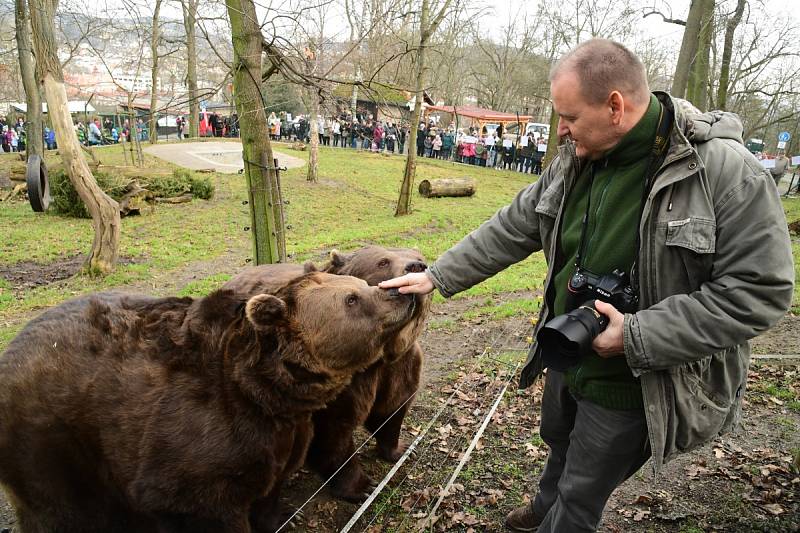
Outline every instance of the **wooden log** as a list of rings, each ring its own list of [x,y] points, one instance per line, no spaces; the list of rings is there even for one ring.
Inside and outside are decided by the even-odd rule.
[[[424,180],[420,182],[419,189],[419,193],[426,197],[456,197],[471,196],[475,193],[476,187],[476,181],[472,178],[445,178],[447,179]]]
[[[150,192],[146,189],[142,188],[135,180],[128,186],[129,190],[119,199],[120,215],[123,217],[140,214],[142,209],[146,204],[147,197]]]
[[[164,198],[158,197],[153,200],[158,203],[163,203],[176,204],[190,202],[193,198],[192,194],[185,194],[180,196],[174,197]]]
[[[22,183],[15,186],[12,191],[9,192],[1,201],[6,202],[18,195],[24,194],[27,190],[27,183]]]

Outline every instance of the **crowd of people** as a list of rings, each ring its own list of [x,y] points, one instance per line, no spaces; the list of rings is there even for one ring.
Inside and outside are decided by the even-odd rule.
[[[26,133],[23,118],[18,118],[16,122],[10,122],[4,117],[0,117],[0,130],[2,137],[2,152],[20,152],[25,151],[26,141]]]
[[[417,156],[447,160],[473,165],[536,174],[540,174],[548,141],[533,131],[521,136],[504,133],[502,127],[491,129],[441,127],[433,121],[426,123],[420,123],[416,141]],[[408,123],[375,120],[370,116],[353,120],[348,114],[337,117],[321,117],[317,120],[319,145],[390,153],[405,154],[410,134]],[[304,116],[292,117],[284,113],[277,114],[273,112],[268,118],[271,140],[290,142],[297,141],[310,142],[311,128],[310,119]]]

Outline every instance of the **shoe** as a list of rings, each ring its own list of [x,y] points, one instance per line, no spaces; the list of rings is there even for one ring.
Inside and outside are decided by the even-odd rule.
[[[506,528],[512,531],[519,532],[524,532],[528,533],[537,531],[539,526],[542,522],[543,518],[534,513],[532,504],[528,504],[512,511],[506,516],[505,523]]]

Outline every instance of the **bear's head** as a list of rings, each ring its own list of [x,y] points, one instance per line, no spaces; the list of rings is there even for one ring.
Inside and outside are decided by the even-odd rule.
[[[329,262],[323,269],[327,272],[334,274],[355,276],[364,280],[370,285],[376,285],[380,282],[414,272],[424,272],[427,268],[424,258],[418,250],[403,248],[386,248],[373,245],[345,254],[335,250],[331,251]]]
[[[248,299],[245,309],[247,319],[257,333],[266,339],[276,337],[280,361],[290,372],[296,371],[298,377],[314,375],[349,379],[353,374],[366,368],[377,361],[383,354],[382,346],[414,317],[416,300],[395,290],[384,290],[369,285],[363,280],[350,276],[341,276],[318,272],[309,272],[294,280],[275,294],[260,294]]]
[[[331,252],[329,262],[323,267],[324,271],[334,274],[355,276],[364,280],[371,286],[390,279],[410,273],[424,272],[427,268],[424,257],[418,250],[403,248],[386,248],[372,245],[349,253],[341,253],[335,250]],[[402,356],[421,334],[430,304],[431,295],[418,295],[414,295],[416,302],[414,319],[395,337],[387,348],[387,356],[390,361]]]

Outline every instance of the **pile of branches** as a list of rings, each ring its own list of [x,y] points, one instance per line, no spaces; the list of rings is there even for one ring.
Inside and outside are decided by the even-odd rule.
[[[208,200],[212,198],[215,189],[209,177],[200,177],[186,169],[175,169],[171,175],[164,175],[128,177],[121,175],[113,175],[103,171],[95,171],[94,176],[101,189],[120,204],[120,212],[122,216],[138,215],[143,206],[155,203],[184,203],[196,198]],[[49,177],[52,200],[50,211],[56,214],[79,218],[90,218],[88,211],[73,186],[64,170],[60,169],[50,172]]]

